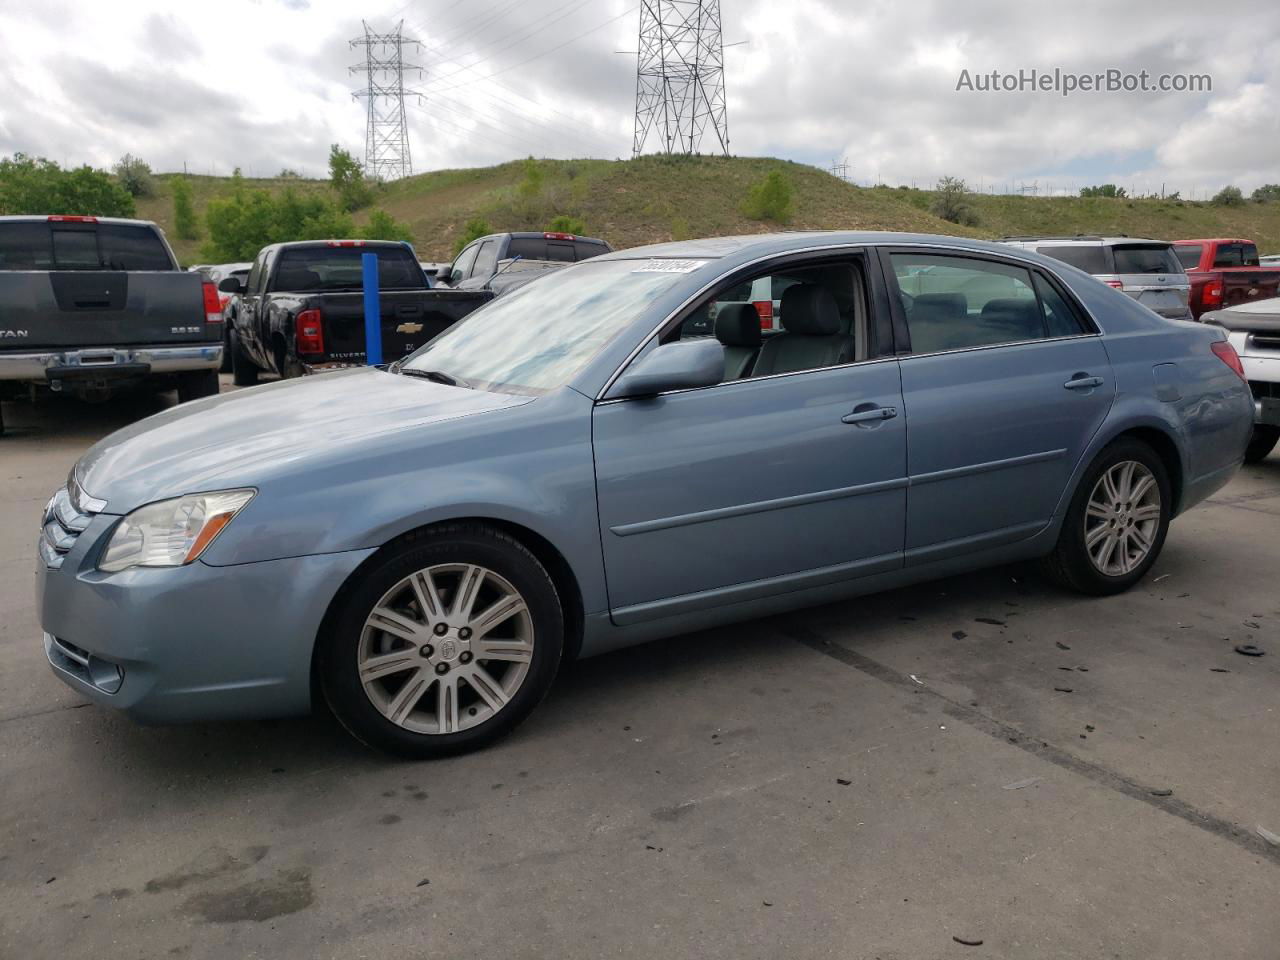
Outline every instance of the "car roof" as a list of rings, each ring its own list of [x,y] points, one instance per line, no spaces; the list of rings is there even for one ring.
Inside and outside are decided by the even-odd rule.
[[[1172,242],[1176,244],[1186,244],[1197,243],[1201,244],[1214,243],[1219,244],[1228,243],[1253,244],[1255,241],[1239,238],[1194,238],[1192,239],[1181,239]]]
[[[267,246],[284,249],[308,246],[339,244],[349,244],[355,246],[387,248],[392,247],[407,248],[408,244],[401,241],[387,240],[366,240],[355,238],[329,238],[327,239],[292,241],[276,243]]]
[[[157,227],[156,223],[152,221],[133,218],[103,217],[95,216],[91,219],[98,224],[124,225],[153,227]],[[63,215],[55,214],[46,215],[6,215],[0,216],[0,222],[50,222],[50,217],[69,216],[79,216],[68,214]]]
[[[1020,252],[1006,244],[955,236],[874,231],[789,231],[783,232],[718,237],[654,244],[615,251],[593,258],[591,262],[611,260],[661,259],[713,260],[718,259],[752,259],[756,257],[805,251],[824,246],[854,246],[933,245],[1004,255]],[[1036,262],[1049,262],[1036,254]]]
[[[1169,241],[1140,237],[1133,237],[1125,235],[1101,236],[1076,235],[1072,236],[1032,236],[1009,236],[1001,238],[1001,242],[1034,242],[1038,243],[1049,242],[1064,245],[1072,244],[1105,246],[1106,245],[1141,244],[1171,245]]]

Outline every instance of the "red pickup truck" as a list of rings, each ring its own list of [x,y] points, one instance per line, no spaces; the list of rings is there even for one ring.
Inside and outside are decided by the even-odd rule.
[[[1258,249],[1253,241],[1234,238],[1173,240],[1173,250],[1187,272],[1191,284],[1190,305],[1193,316],[1198,319],[1204,312],[1234,306],[1241,303],[1280,296],[1280,270],[1259,267]]]

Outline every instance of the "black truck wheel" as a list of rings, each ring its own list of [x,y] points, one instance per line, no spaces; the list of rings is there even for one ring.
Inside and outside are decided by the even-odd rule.
[[[254,386],[258,381],[259,370],[244,354],[239,342],[238,335],[233,328],[230,334],[230,350],[232,362],[233,383],[237,386]]]
[[[1250,464],[1257,463],[1265,459],[1272,451],[1280,438],[1280,427],[1262,424],[1255,424],[1250,440],[1246,448],[1244,460]]]

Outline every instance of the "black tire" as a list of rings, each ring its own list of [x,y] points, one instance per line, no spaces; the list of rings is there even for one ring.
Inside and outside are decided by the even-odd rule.
[[[177,390],[179,403],[185,403],[194,400],[217,395],[220,391],[220,384],[217,371],[211,369],[180,373],[177,378],[178,384]]]
[[[224,332],[223,341],[224,349],[221,362],[219,369],[219,373],[232,373],[231,323],[230,319],[224,316]]]
[[[251,386],[257,384],[258,380],[259,370],[245,355],[239,343],[239,336],[233,329],[230,334],[230,348],[232,363],[233,383],[237,386]]]
[[[428,759],[475,750],[506,736],[542,701],[557,674],[564,647],[564,613],[554,583],[537,558],[513,537],[479,524],[447,524],[389,549],[345,588],[318,642],[316,665],[318,682],[333,713],[350,733],[368,746],[408,759]],[[481,565],[509,582],[525,601],[533,631],[533,649],[527,674],[503,707],[478,725],[451,733],[414,732],[389,720],[373,703],[359,678],[358,655],[366,619],[385,594],[406,577],[436,565],[461,563]],[[431,695],[431,685],[413,699]]]
[[[1254,464],[1266,459],[1280,440],[1280,427],[1269,425],[1255,425],[1244,456],[1244,463]]]
[[[1126,591],[1144,577],[1159,555],[1168,532],[1172,505],[1172,487],[1164,463],[1151,447],[1136,439],[1122,438],[1108,445],[1087,469],[1074,493],[1055,550],[1042,562],[1049,576],[1063,585],[1078,592],[1098,596],[1113,595]],[[1105,472],[1125,461],[1137,461],[1150,471],[1158,486],[1160,501],[1160,516],[1148,554],[1131,570],[1123,575],[1108,575],[1097,568],[1085,544],[1086,511],[1094,489]]]

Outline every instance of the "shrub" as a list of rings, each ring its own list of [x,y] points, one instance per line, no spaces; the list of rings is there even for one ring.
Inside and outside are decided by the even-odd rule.
[[[1128,196],[1127,191],[1122,187],[1118,187],[1114,184],[1101,184],[1103,185],[1089,186],[1080,189],[1080,196],[1087,198],[1093,197],[1114,198],[1124,199]]]
[[[742,207],[745,217],[756,220],[769,220],[782,224],[790,222],[792,210],[792,189],[788,180],[780,171],[774,170],[765,175],[762,179],[750,187]]]
[[[1280,201],[1280,184],[1265,184],[1252,192],[1251,199],[1256,203],[1271,203]]]
[[[472,218],[464,224],[462,233],[455,243],[453,253],[455,257],[466,246],[474,240],[493,232],[488,222],[480,218]]]
[[[976,214],[967,201],[968,192],[966,183],[962,178],[944,177],[937,184],[935,197],[930,205],[930,212],[937,217],[952,223],[969,226],[975,225],[978,221]]]
[[[0,158],[0,214],[57,214],[132,217],[135,212],[134,197],[110,175],[87,166],[65,171],[56,162],[17,153],[11,157]]]
[[[412,233],[406,225],[396,220],[388,213],[380,209],[376,209],[371,212],[367,225],[361,230],[361,236],[366,239],[377,240],[393,240],[412,243],[413,239]]]
[[[130,154],[126,153],[112,169],[123,188],[133,197],[150,196],[154,191],[154,186],[151,167],[145,161]]]
[[[562,214],[553,218],[545,229],[550,232],[558,232],[579,235],[585,235],[587,229],[584,221],[576,217]]]
[[[223,261],[252,260],[263,246],[277,242],[351,237],[360,236],[349,214],[324,195],[301,194],[289,187],[275,197],[266,191],[249,189],[237,184],[230,195],[213,199],[209,203],[205,217],[209,238],[202,251],[209,259]],[[383,228],[392,219],[377,221]]]
[[[332,144],[329,159],[330,183],[338,197],[339,204],[344,211],[355,211],[368,205],[373,200],[373,188],[365,178],[361,162],[353,155],[336,144]]]
[[[1238,187],[1232,186],[1226,186],[1215,195],[1210,202],[1214,205],[1225,206],[1240,206],[1244,204],[1245,200],[1242,192]]]
[[[189,182],[184,176],[175,176],[171,182],[171,188],[175,231],[178,237],[185,240],[194,240],[199,238],[200,232],[192,200],[192,190]]]

